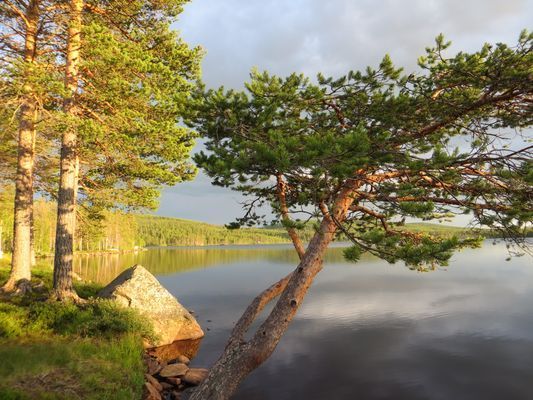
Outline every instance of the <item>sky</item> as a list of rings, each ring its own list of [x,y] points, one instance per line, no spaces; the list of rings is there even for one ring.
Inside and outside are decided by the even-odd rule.
[[[460,51],[476,51],[486,42],[515,44],[521,29],[533,29],[533,0],[223,0],[192,0],[185,8],[178,21],[173,26],[191,46],[200,45],[206,53],[202,65],[202,79],[209,88],[222,86],[240,89],[247,80],[253,67],[283,76],[297,71],[314,78],[319,71],[328,76],[341,76],[349,71],[377,65],[385,54],[389,54],[396,65],[415,71],[417,58],[424,53],[425,47],[432,45],[436,36],[442,32],[453,44],[448,54]],[[164,189],[157,214],[219,224],[227,223],[242,215],[241,198],[238,193],[211,185],[209,178],[200,173],[194,181]]]

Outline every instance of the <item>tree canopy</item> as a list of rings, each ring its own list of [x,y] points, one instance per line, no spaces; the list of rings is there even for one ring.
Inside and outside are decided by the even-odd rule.
[[[386,56],[377,69],[369,68],[363,72],[351,72],[337,79],[318,76],[318,84],[297,73],[284,79],[254,70],[244,92],[220,89],[198,94],[193,122],[201,134],[207,138],[206,151],[196,155],[195,160],[213,179],[214,184],[229,187],[249,195],[247,214],[238,223],[256,222],[260,217],[254,213],[254,207],[264,202],[272,202],[274,211],[279,215],[278,189],[275,178],[281,174],[288,188],[286,198],[291,212],[320,218],[332,207],[339,194],[349,186],[355,187],[350,195],[354,201],[345,218],[338,222],[339,231],[347,234],[355,244],[346,254],[355,260],[362,251],[369,251],[390,261],[403,260],[410,264],[445,262],[451,254],[449,250],[472,242],[453,240],[441,241],[429,236],[407,235],[397,228],[407,218],[438,219],[451,213],[471,213],[476,224],[497,228],[508,238],[519,238],[533,217],[531,147],[527,143],[523,129],[531,125],[532,57],[533,35],[523,32],[516,46],[510,47],[504,44],[486,45],[479,51],[471,54],[461,52],[451,58],[444,55],[449,45],[441,36],[419,61],[421,73],[405,75]]]
[[[193,394],[192,399],[228,399],[243,379],[269,357],[293,318],[315,276],[321,269],[326,249],[336,236],[343,234],[354,244],[344,254],[355,262],[366,251],[390,262],[402,261],[411,268],[425,270],[447,263],[455,249],[480,243],[477,239],[444,238],[421,232],[415,233],[400,229],[406,218],[437,220],[452,213],[472,213],[474,223],[498,229],[506,239],[525,246],[524,237],[533,215],[532,146],[527,143],[527,130],[531,124],[533,84],[533,35],[523,31],[516,46],[486,44],[480,51],[446,56],[448,45],[441,35],[419,60],[420,72],[405,74],[386,56],[378,67],[349,73],[339,78],[329,78],[319,75],[316,84],[302,75],[294,74],[284,78],[254,71],[244,92],[220,89],[199,92],[191,110],[190,123],[207,139],[206,150],[195,156],[196,162],[213,178],[213,183],[240,191],[249,197],[244,217],[237,221],[237,225],[252,223],[262,218],[254,212],[257,205],[269,203],[288,230],[301,261],[293,272],[266,289],[253,300],[235,326],[224,352],[210,370],[207,378]],[[316,232],[305,249],[297,233],[296,212],[317,220]],[[245,335],[255,319],[268,303],[279,296],[276,304],[253,334]]]

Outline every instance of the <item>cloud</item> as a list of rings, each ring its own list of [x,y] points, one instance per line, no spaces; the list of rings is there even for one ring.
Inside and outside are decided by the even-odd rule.
[[[474,0],[412,0],[408,1],[386,0],[378,2],[371,0],[354,1],[350,0],[297,0],[288,2],[281,0],[259,1],[230,0],[222,2],[214,0],[196,0],[187,6],[177,27],[189,43],[202,45],[208,51],[204,63],[204,79],[211,86],[241,87],[251,68],[255,66],[283,75],[293,72],[303,72],[313,76],[318,72],[334,75],[344,74],[349,70],[377,64],[385,53],[389,53],[398,64],[414,68],[417,58],[440,32],[455,42],[455,50],[475,50],[487,41],[514,42],[522,29],[531,25],[527,17],[533,13],[532,2],[521,0],[500,1]]]
[[[203,79],[209,87],[221,86],[241,88],[253,66],[281,76],[300,71],[313,78],[319,72],[332,76],[340,76],[349,71],[376,65],[387,52],[396,64],[410,70],[416,68],[416,60],[441,32],[453,43],[452,52],[477,50],[486,42],[515,42],[521,30],[530,26],[533,13],[533,0],[402,0],[290,0],[193,0],[186,7],[175,27],[189,44],[203,46],[207,52],[203,64]],[[206,178],[200,175],[196,181],[165,190],[162,197],[160,214],[219,223],[229,222],[241,214],[240,195],[228,190],[211,187]]]

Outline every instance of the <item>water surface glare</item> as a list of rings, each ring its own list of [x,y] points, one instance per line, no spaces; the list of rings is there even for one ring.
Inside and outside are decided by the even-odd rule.
[[[455,399],[513,399],[533,399],[533,261],[528,255],[505,262],[507,254],[504,247],[486,242],[482,249],[464,251],[455,255],[448,268],[428,273],[412,272],[400,264],[391,265],[373,258],[365,258],[357,264],[344,262],[341,248],[330,249],[324,268],[311,288],[294,321],[269,360],[247,378],[233,398],[238,400],[351,399]],[[208,367],[220,354],[234,323],[254,296],[294,268],[298,259],[290,246],[225,246],[208,248],[176,248],[154,249],[136,254],[76,258],[76,271],[95,281],[108,282],[123,269],[137,263],[149,268],[183,304],[195,311],[206,334],[193,365]]]

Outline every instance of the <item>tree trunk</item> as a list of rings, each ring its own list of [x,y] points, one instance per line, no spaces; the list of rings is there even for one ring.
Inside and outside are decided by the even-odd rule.
[[[286,225],[288,234],[301,261],[305,252],[305,248],[298,234],[294,228],[290,225],[292,221],[290,217],[289,210],[286,199],[286,191],[287,185],[284,180],[282,174],[276,174],[277,182],[277,192],[279,203],[281,216]]]
[[[352,193],[358,182],[354,182],[342,192],[335,204],[332,216],[326,211],[318,232],[314,236],[306,250],[298,266],[291,274],[274,285],[257,297],[247,309],[236,325],[222,355],[212,367],[206,379],[192,394],[191,400],[220,400],[227,399],[234,393],[238,386],[246,376],[260,365],[271,355],[294,316],[315,276],[322,268],[323,257],[337,230],[338,223],[344,219],[349,208],[353,202]],[[271,312],[249,341],[244,341],[244,335],[251,324],[263,308],[278,292],[282,291],[279,299]]]
[[[73,288],[72,271],[74,234],[75,236],[78,169],[79,162],[77,152],[77,133],[75,127],[69,126],[62,134],[60,168],[60,182],[59,186],[54,266],[54,283],[52,297],[61,301],[71,299],[75,301],[80,301]],[[63,105],[63,110],[67,116],[72,116],[74,121],[77,114],[77,110],[75,97],[78,89],[78,70],[80,62],[80,55],[83,0],[71,0],[67,42],[65,85],[68,93]]]
[[[33,214],[33,171],[34,163],[35,123],[37,108],[32,85],[29,83],[30,65],[34,63],[36,50],[37,30],[39,15],[39,6],[40,0],[29,1],[25,15],[25,43],[24,56],[26,80],[24,87],[24,95],[19,113],[18,148],[16,183],[14,207],[13,242],[13,251],[10,276],[2,289],[7,292],[19,291],[24,292],[28,289],[31,278],[32,254],[31,250]]]

